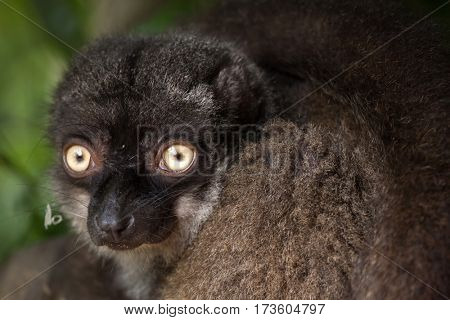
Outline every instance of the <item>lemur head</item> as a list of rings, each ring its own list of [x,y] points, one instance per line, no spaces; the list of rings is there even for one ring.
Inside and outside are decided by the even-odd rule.
[[[183,229],[188,239],[206,217],[217,195],[219,173],[230,150],[228,134],[218,129],[228,124],[252,124],[260,118],[269,99],[262,74],[246,57],[227,45],[193,36],[175,36],[167,35],[148,38],[108,38],[94,43],[75,59],[56,92],[51,117],[50,136],[58,155],[57,162],[53,171],[57,197],[63,210],[80,232],[88,233],[94,244],[118,250],[131,249],[147,244],[158,244],[166,241],[178,229]]]

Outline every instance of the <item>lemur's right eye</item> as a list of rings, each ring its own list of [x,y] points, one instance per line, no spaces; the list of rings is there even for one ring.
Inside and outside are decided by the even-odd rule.
[[[83,176],[92,168],[94,164],[92,159],[92,155],[88,148],[82,145],[77,144],[73,144],[65,148],[64,155],[63,154],[64,159],[64,163],[70,174],[77,176]]]

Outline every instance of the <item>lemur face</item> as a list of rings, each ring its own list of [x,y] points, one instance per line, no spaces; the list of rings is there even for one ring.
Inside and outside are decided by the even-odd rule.
[[[230,149],[228,132],[223,133],[222,125],[254,122],[267,101],[262,76],[255,66],[234,50],[210,40],[199,40],[194,37],[176,37],[167,36],[143,39],[120,38],[100,40],[76,58],[57,91],[55,96],[50,129],[50,135],[58,155],[54,173],[55,193],[62,209],[80,232],[87,232],[95,245],[118,249],[132,249],[145,244],[154,244],[163,242],[176,232],[193,232],[206,217],[217,196],[219,172]]]

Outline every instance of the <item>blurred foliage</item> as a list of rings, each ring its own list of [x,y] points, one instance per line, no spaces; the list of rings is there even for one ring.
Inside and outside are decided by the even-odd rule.
[[[160,9],[158,13],[153,16],[150,20],[136,27],[135,32],[145,34],[151,34],[163,32],[175,22],[187,18],[191,17],[205,10],[215,2],[214,0],[188,0],[190,1],[182,0],[174,0],[170,1],[167,1]]]
[[[53,155],[45,136],[47,113],[51,100],[51,94],[57,82],[74,52],[58,39],[62,40],[74,48],[79,48],[90,39],[88,22],[95,8],[94,1],[82,0],[0,0],[0,86],[0,260],[19,247],[65,231],[64,223],[44,230],[44,213],[47,203],[52,203],[52,199],[46,171],[52,163]],[[136,27],[136,32],[151,33],[161,32],[181,17],[194,14],[199,10],[210,4],[212,0],[171,0],[164,3],[156,14],[152,15],[152,19]],[[443,0],[407,0],[418,13],[428,12],[440,5]],[[448,27],[450,22],[450,10],[448,6],[436,14],[436,19]]]

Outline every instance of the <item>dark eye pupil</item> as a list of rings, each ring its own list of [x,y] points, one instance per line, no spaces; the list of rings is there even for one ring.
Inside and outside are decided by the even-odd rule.
[[[78,153],[74,156],[76,157],[76,161],[78,162],[82,162],[84,158],[83,154],[82,153]]]
[[[179,153],[178,152],[175,156],[177,160],[178,161],[184,160],[182,159],[184,158],[183,154]]]

